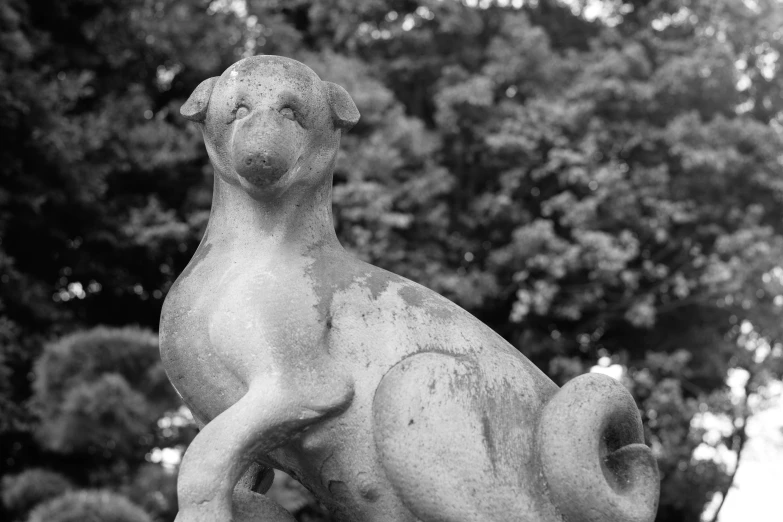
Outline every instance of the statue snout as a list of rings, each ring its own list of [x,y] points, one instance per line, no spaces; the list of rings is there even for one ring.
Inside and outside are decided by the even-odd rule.
[[[299,155],[300,137],[294,123],[284,118],[271,109],[255,112],[237,124],[232,141],[231,157],[234,169],[238,175],[256,186],[264,186],[274,184],[295,165]]]

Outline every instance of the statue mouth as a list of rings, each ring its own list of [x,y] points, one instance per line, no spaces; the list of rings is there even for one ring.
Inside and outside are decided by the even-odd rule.
[[[289,172],[296,163],[295,152],[291,146],[290,150],[284,150],[276,152],[272,152],[268,149],[243,150],[235,151],[234,169],[238,176],[254,186],[261,187],[267,187],[273,185]]]

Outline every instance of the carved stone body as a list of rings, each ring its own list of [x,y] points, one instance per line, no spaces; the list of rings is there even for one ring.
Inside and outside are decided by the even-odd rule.
[[[344,89],[320,79],[305,65],[282,57],[258,56],[237,62],[221,76],[201,83],[181,111],[201,126],[215,173],[214,201],[208,229],[194,257],[167,296],[161,320],[161,353],[170,379],[203,428],[186,453],[179,476],[180,522],[290,521],[294,518],[263,496],[270,482],[270,468],[282,469],[298,479],[344,522],[652,521],[658,498],[657,466],[643,442],[640,419],[633,400],[621,385],[604,376],[586,375],[569,382],[562,390],[497,334],[455,304],[420,285],[351,257],[338,243],[331,221],[331,179],[341,134],[359,120],[358,110]]]

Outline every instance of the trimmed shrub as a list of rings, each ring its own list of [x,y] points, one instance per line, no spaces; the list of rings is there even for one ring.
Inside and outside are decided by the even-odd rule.
[[[88,521],[101,522],[152,522],[151,518],[139,507],[121,495],[107,491],[95,490],[84,490],[67,493],[38,506],[31,512],[27,522],[84,522]]]
[[[153,444],[157,420],[167,411],[178,408],[180,403],[161,366],[157,337],[150,331],[132,327],[124,328],[97,327],[90,330],[75,332],[47,345],[35,364],[34,395],[31,403],[40,420],[35,435],[46,449],[65,454],[78,454],[90,460],[138,462]]]
[[[145,392],[155,389],[159,383],[150,380],[162,380],[166,376],[161,376],[157,371],[160,361],[157,336],[148,330],[133,327],[113,328],[101,326],[87,330],[74,332],[53,343],[46,345],[42,354],[35,364],[35,377],[34,388],[36,397],[41,399],[54,398],[64,395],[68,389],[81,382],[95,380],[107,373],[116,373],[123,377],[132,388]],[[37,405],[46,409],[46,400]]]
[[[59,496],[74,488],[72,483],[64,476],[59,473],[48,470],[36,468],[32,468],[15,475],[4,476],[2,482],[2,501],[5,509],[20,517],[26,515],[32,508],[41,503]]]

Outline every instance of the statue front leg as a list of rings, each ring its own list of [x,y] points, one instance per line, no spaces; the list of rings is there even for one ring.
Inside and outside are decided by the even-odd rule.
[[[312,387],[306,397],[297,397],[283,391],[291,388],[282,386],[276,381],[268,380],[253,384],[242,398],[206,425],[195,438],[188,449],[181,464],[177,487],[180,510],[175,522],[239,522],[244,519],[273,522],[288,522],[294,519],[280,507],[265,497],[249,491],[233,492],[242,476],[256,459],[271,452],[314,423],[344,410],[350,404],[353,394],[352,386],[344,386],[340,389],[319,390],[315,394]],[[238,494],[243,503],[252,502],[253,519],[246,518],[247,509],[236,510],[232,500]]]

